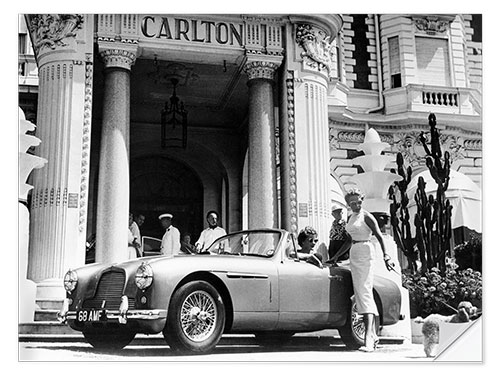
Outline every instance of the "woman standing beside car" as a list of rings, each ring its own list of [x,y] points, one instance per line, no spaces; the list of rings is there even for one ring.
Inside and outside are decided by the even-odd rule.
[[[350,251],[350,263],[356,304],[358,309],[358,313],[363,315],[363,319],[365,327],[365,332],[364,345],[359,350],[367,352],[373,352],[378,343],[378,337],[375,331],[375,326],[374,319],[378,314],[378,310],[373,297],[374,259],[375,255],[374,253],[375,249],[370,241],[372,234],[376,237],[380,244],[384,256],[384,260],[387,268],[390,269],[387,262],[391,259],[387,255],[383,239],[376,220],[372,214],[362,208],[362,203],[365,196],[357,189],[352,189],[345,196],[346,203],[352,211],[352,214],[347,221],[346,229],[352,239],[352,245]]]

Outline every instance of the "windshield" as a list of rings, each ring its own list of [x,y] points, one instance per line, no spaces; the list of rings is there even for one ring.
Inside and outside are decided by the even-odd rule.
[[[271,257],[275,252],[277,248],[281,234],[276,232],[243,232],[229,235],[218,239],[208,248],[208,251],[213,254],[227,254],[253,256]]]

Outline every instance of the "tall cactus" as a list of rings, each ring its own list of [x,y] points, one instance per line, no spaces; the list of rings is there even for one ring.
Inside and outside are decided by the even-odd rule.
[[[389,190],[389,196],[392,201],[390,205],[390,209],[391,225],[393,229],[393,236],[396,243],[408,260],[410,269],[412,272],[417,270],[417,253],[415,250],[415,241],[412,236],[410,222],[410,216],[408,210],[408,206],[409,200],[407,194],[407,187],[411,180],[412,174],[412,169],[410,165],[405,171],[404,164],[404,159],[401,153],[398,153],[396,158],[397,170],[391,169],[391,173],[396,173],[403,177],[403,179],[394,183]],[[398,203],[398,196],[400,200]]]
[[[426,165],[429,170],[431,176],[437,184],[436,198],[429,194],[428,199],[425,190],[425,183],[422,177],[419,178],[415,200],[417,204],[417,212],[415,216],[416,238],[417,246],[419,250],[423,271],[435,267],[443,271],[445,270],[445,256],[450,255],[451,247],[451,236],[452,232],[451,223],[451,217],[452,207],[445,195],[450,179],[450,155],[447,150],[444,154],[444,160],[442,160],[442,154],[439,140],[440,136],[438,129],[436,127],[436,119],[435,115],[431,113],[428,118],[429,120],[431,143],[431,149],[428,148],[423,131],[419,138],[427,155],[426,160]]]
[[[436,197],[427,194],[425,190],[426,183],[422,177],[419,178],[415,195],[415,201],[418,208],[414,218],[415,235],[413,239],[410,229],[410,219],[407,208],[408,200],[406,189],[411,177],[411,166],[405,173],[402,154],[398,153],[397,160],[398,169],[397,173],[403,176],[403,181],[395,183],[400,193],[400,201],[398,202],[394,186],[388,191],[393,202],[391,206],[391,222],[393,229],[395,241],[408,259],[411,272],[416,271],[416,260],[420,258],[422,272],[435,267],[445,271],[445,256],[450,254],[451,246],[451,219],[452,207],[445,195],[450,180],[450,156],[448,152],[442,153],[439,139],[440,135],[436,125],[436,116],[431,113],[428,118],[430,129],[430,150],[422,131],[419,138],[427,155],[426,164],[431,176],[437,184]]]

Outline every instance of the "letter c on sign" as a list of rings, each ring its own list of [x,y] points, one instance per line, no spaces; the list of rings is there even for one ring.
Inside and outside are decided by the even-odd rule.
[[[152,21],[154,22],[154,17],[150,16],[147,16],[143,18],[141,24],[141,30],[144,36],[151,38],[155,36],[154,34],[152,35],[148,34],[147,31],[147,25],[148,27],[147,21],[151,20]]]

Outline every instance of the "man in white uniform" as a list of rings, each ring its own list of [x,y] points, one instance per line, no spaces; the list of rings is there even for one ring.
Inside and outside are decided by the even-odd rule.
[[[134,259],[138,257],[142,257],[141,240],[140,232],[138,226],[133,220],[133,214],[129,212],[129,232],[128,236],[129,252],[129,259]]]
[[[181,245],[180,242],[180,233],[178,229],[172,225],[173,214],[166,213],[159,216],[159,219],[163,228],[165,229],[165,233],[163,236],[161,246],[161,255],[171,256],[176,255],[179,253]]]
[[[227,235],[226,231],[222,228],[218,226],[218,215],[216,211],[209,211],[206,216],[207,224],[208,222],[209,227],[205,229],[201,232],[200,237],[195,244],[196,250],[199,252],[205,250],[218,238]]]
[[[138,225],[134,220],[134,215],[131,213],[129,213],[129,228],[133,235],[137,240],[138,243],[141,244],[141,237],[140,230]]]

